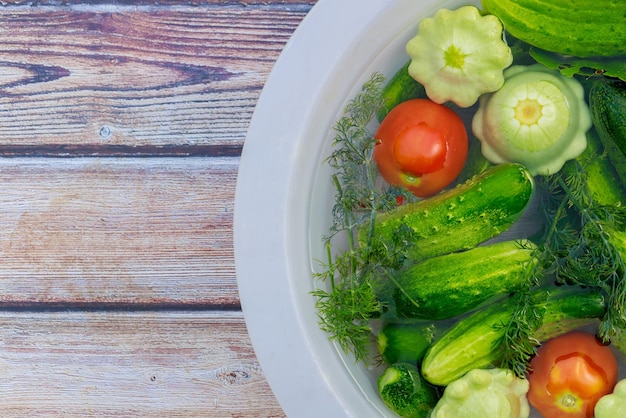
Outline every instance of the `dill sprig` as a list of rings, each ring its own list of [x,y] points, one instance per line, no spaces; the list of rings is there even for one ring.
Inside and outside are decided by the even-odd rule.
[[[510,370],[518,377],[523,378],[529,370],[529,365],[531,358],[535,355],[540,342],[534,335],[537,330],[542,324],[545,307],[542,307],[548,296],[548,292],[540,292],[534,295],[527,291],[521,291],[512,296],[515,300],[515,310],[509,322],[500,325],[504,330],[502,340],[497,343],[502,349],[502,357],[499,366]]]
[[[569,168],[553,175],[538,178],[537,182],[541,195],[544,220],[544,229],[534,254],[535,264],[527,270],[528,286],[513,296],[516,300],[516,309],[509,322],[498,325],[505,329],[502,339],[498,343],[503,355],[500,366],[511,369],[517,376],[522,377],[529,371],[529,362],[541,343],[535,336],[543,321],[543,299],[531,296],[530,290],[541,284],[542,278],[551,277],[557,285],[575,285],[595,288],[603,291],[607,299],[607,310],[599,325],[598,336],[606,342],[626,328],[626,318],[624,311],[626,304],[626,268],[624,255],[612,240],[610,231],[622,230],[626,216],[626,208],[618,205],[608,206],[598,204],[593,198],[588,186],[588,175],[585,165],[573,160]]]
[[[410,237],[399,229],[394,243],[382,246],[373,236],[376,214],[396,208],[398,195],[410,199],[406,192],[380,183],[377,168],[373,159],[373,150],[376,143],[371,128],[376,114],[384,105],[382,93],[385,80],[381,73],[374,73],[369,81],[364,83],[361,90],[347,105],[343,115],[334,125],[333,151],[326,161],[333,169],[331,180],[336,191],[332,214],[332,223],[328,235],[323,237],[327,260],[322,263],[323,271],[313,276],[326,283],[326,289],[320,288],[313,291],[321,329],[347,353],[352,352],[356,360],[368,363],[371,338],[370,320],[380,315],[383,308],[376,295],[376,282],[380,276],[386,276],[386,269],[398,267],[404,260],[404,254],[409,246]],[[362,246],[357,243],[356,236],[359,228],[369,228],[368,241]]]
[[[523,273],[526,279],[526,286],[519,289],[512,296],[515,308],[508,321],[497,325],[497,327],[504,330],[501,338],[495,343],[501,351],[501,355],[498,366],[512,371],[517,377],[524,378],[530,369],[529,363],[531,358],[536,354],[540,342],[535,336],[536,331],[542,326],[545,309],[545,304],[549,292],[533,292],[538,286],[542,285],[554,257],[549,246],[541,245],[534,248],[532,262],[527,262]],[[551,232],[546,232],[543,236],[548,237]]]
[[[574,169],[550,176],[549,191],[556,199],[560,199],[558,216],[567,220],[563,233],[555,228],[554,236],[562,236],[546,243],[553,256],[553,269],[556,283],[595,288],[605,292],[607,300],[607,310],[599,325],[598,336],[606,343],[621,329],[626,329],[626,262],[625,255],[618,246],[615,236],[616,231],[623,230],[626,217],[626,207],[618,205],[601,205],[594,200],[588,186],[588,174],[584,165],[577,161],[573,161]],[[555,216],[552,222],[555,226],[558,221]]]
[[[626,328],[626,318],[623,313],[626,306],[626,266],[624,256],[612,238],[613,232],[623,228],[623,220],[626,214],[626,209],[621,206],[606,206],[597,204],[590,195],[585,178],[585,171],[581,170],[559,178],[559,183],[572,209],[579,216],[580,230],[577,240],[568,249],[566,257],[562,258],[558,264],[557,277],[558,282],[598,288],[604,291],[607,297],[607,311],[600,324],[598,335],[604,342],[609,342],[618,330]]]

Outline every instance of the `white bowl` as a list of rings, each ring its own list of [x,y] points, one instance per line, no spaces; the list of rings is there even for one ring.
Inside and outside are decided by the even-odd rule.
[[[315,260],[323,259],[322,237],[328,230],[331,220],[330,211],[334,197],[330,184],[330,172],[322,160],[329,154],[333,123],[341,116],[346,103],[377,70],[390,77],[408,58],[404,50],[406,41],[416,34],[420,18],[433,15],[438,8],[455,8],[469,2],[458,0],[320,0],[311,10],[284,49],[269,78],[258,102],[243,150],[236,191],[234,227],[236,268],[241,302],[250,336],[265,376],[285,413],[291,417],[362,417],[393,416],[379,399],[376,390],[376,373],[358,365],[335,346],[320,329],[311,291],[318,285],[311,276],[317,267]]]

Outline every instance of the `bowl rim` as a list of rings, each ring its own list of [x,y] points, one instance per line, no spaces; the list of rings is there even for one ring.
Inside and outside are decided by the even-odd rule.
[[[355,384],[355,369],[319,329],[314,311],[314,300],[308,291],[313,287],[310,243],[311,193],[301,193],[313,188],[323,159],[323,144],[305,140],[307,136],[325,138],[346,102],[371,75],[372,63],[399,34],[385,31],[390,21],[397,25],[395,32],[415,31],[418,19],[448,4],[459,5],[459,0],[423,0],[417,5],[411,0],[319,0],[310,10],[285,46],[274,66],[261,93],[251,120],[243,150],[236,184],[233,235],[237,281],[241,303],[248,331],[261,368],[280,405],[288,416],[333,417],[389,415],[379,399],[367,398],[363,388]],[[308,276],[307,284],[293,282],[293,277]],[[392,62],[388,68],[398,69],[398,62]]]

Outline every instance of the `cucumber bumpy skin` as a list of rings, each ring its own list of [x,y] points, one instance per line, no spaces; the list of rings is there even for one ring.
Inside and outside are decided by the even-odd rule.
[[[505,30],[515,37],[533,46],[552,52],[580,57],[601,56],[615,56],[625,54],[624,45],[626,45],[626,27],[624,20],[626,13],[626,2],[622,0],[609,0],[601,2],[594,0],[481,0],[484,11],[500,18],[504,25]]]
[[[599,135],[603,142],[614,142],[621,151],[622,157],[626,152],[626,82],[614,80],[604,77],[598,77],[593,80],[589,93],[589,104],[591,111],[591,117]]]
[[[399,230],[408,226],[412,233],[412,244],[407,250],[407,259],[416,262],[432,257],[457,251],[470,249],[483,242],[496,236],[505,231],[522,216],[532,198],[535,188],[534,178],[523,165],[513,163],[497,165],[462,184],[426,199],[403,205],[394,211],[378,214],[374,223],[373,237],[378,243],[392,247]],[[359,230],[358,238],[360,246],[366,246],[370,237],[370,226],[366,225]]]
[[[386,364],[391,365],[398,362],[407,362],[415,364],[420,363],[434,337],[435,329],[434,325],[416,324],[412,323],[408,324],[400,323],[387,323],[380,331],[376,338],[377,349]]]
[[[402,318],[414,318],[436,320],[447,319],[468,312],[495,296],[509,293],[528,286],[528,269],[535,265],[537,260],[533,256],[535,246],[529,241],[510,240],[482,246],[465,251],[434,257],[400,270],[394,274],[394,284],[393,298],[396,315]]]
[[[460,320],[430,346],[422,363],[422,376],[432,384],[444,386],[459,378],[472,369],[490,367],[497,364],[501,359],[501,350],[498,344],[506,331],[504,325],[509,322],[516,307],[514,299],[510,298],[501,303],[492,304]],[[542,341],[570,331],[604,315],[606,309],[604,296],[600,292],[576,287],[561,287],[550,290],[546,301],[538,305],[543,311],[543,323],[534,336]],[[545,290],[539,290],[535,292],[545,292]]]
[[[614,158],[619,156],[620,151],[615,147],[605,146],[595,129],[591,129],[587,134],[587,147],[583,153],[577,159],[569,161],[564,165],[563,170],[565,177],[572,175],[580,169],[578,165],[584,168],[586,181],[590,194],[594,201],[601,205],[609,206],[622,205],[626,204],[626,172],[619,173],[609,157],[609,149],[611,149],[611,154]],[[612,142],[611,138],[606,139]]]

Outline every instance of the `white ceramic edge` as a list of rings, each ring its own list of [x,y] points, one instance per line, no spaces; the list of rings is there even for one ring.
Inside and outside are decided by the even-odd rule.
[[[310,342],[296,304],[302,295],[295,296],[291,281],[292,249],[287,245],[292,242],[288,219],[298,215],[303,225],[298,242],[307,242],[306,229],[307,215],[292,212],[289,204],[293,197],[292,182],[285,178],[285,173],[298,173],[292,165],[302,160],[298,149],[308,121],[304,116],[310,114],[321,92],[314,90],[324,85],[354,38],[350,31],[361,32],[368,21],[392,0],[320,0],[306,16],[284,49],[269,76],[254,113],[242,155],[235,199],[234,234],[236,267],[241,303],[252,342],[260,364],[271,387],[285,413],[291,417],[351,417],[350,410],[361,410],[364,416],[371,416],[371,407],[358,400],[360,396],[349,376],[344,376],[342,390],[335,390],[323,370],[323,360]],[[247,160],[257,158],[267,163],[262,172],[248,172],[248,167],[261,168],[260,164],[247,165]],[[258,179],[257,194],[245,186],[246,195],[241,195],[244,185]],[[263,219],[285,219],[283,223],[268,226]],[[267,133],[268,139],[254,137],[258,133]],[[264,246],[259,245],[263,240],[261,236],[268,237]],[[268,283],[273,287],[272,292],[266,292]],[[325,30],[320,30],[319,22],[324,22]],[[347,22],[344,16],[349,16],[353,19]],[[301,207],[308,214],[308,207]],[[302,200],[308,202],[306,194]]]
[[[348,97],[365,73],[368,61],[363,56],[374,59],[390,42],[379,34],[386,32],[379,26],[372,30],[372,21],[393,8],[395,30],[412,25],[415,21],[411,13],[398,13],[398,9],[416,7],[413,0],[320,0],[307,15],[284,49],[267,81],[254,113],[242,155],[235,199],[234,230],[236,269],[242,307],[252,342],[267,379],[285,413],[291,417],[369,417],[388,414],[377,399],[369,399],[355,381],[353,374],[360,372],[344,360],[317,325],[312,298],[308,292],[313,289],[311,276],[311,255],[306,245],[309,239],[308,226],[310,220],[311,190],[319,167],[323,144],[304,140],[309,137],[323,141]],[[433,9],[445,3],[437,0],[423,0],[419,6],[420,10]],[[351,71],[336,72],[342,66],[351,65],[351,57],[359,57],[359,67]],[[306,285],[294,287],[293,277],[308,281]],[[316,115],[316,121],[308,119],[309,115]],[[282,220],[268,225],[267,220]],[[302,247],[290,245],[303,243]]]

